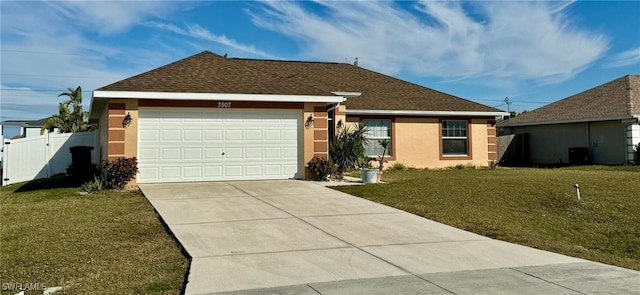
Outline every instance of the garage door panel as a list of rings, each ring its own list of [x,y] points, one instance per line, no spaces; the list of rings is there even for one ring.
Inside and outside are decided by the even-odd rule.
[[[188,178],[186,179],[194,178],[198,178],[198,179],[203,177],[202,168],[201,166],[185,166],[187,167],[183,167],[183,177]]]
[[[278,147],[265,147],[264,152],[264,157],[267,159],[278,159],[282,158],[282,149]]]
[[[243,140],[243,130],[241,129],[236,129],[234,130],[224,130],[224,139],[222,140],[229,141],[239,141]]]
[[[283,148],[283,158],[286,159],[290,159],[297,158],[298,154],[298,152],[296,148]]]
[[[218,179],[222,179],[223,175],[223,166],[221,165],[206,165],[205,168],[205,173],[204,177],[208,179],[213,179],[217,180]]]
[[[265,130],[264,133],[264,140],[267,141],[278,141],[282,139],[281,131],[279,130]]]
[[[224,149],[224,153],[223,158],[226,159],[242,159],[244,158],[243,153],[243,148],[241,147],[229,147]]]
[[[223,157],[222,152],[223,154],[223,148],[219,147],[217,148],[205,148],[205,160],[209,160],[222,159]]]
[[[284,130],[283,132],[282,130],[283,136],[283,140],[292,141],[297,141],[297,131],[295,130]]]
[[[160,118],[160,122],[164,124],[178,124],[182,122],[182,114],[181,112],[173,111],[166,111],[156,115]]]
[[[161,151],[161,157],[159,160],[165,161],[170,160],[180,160],[181,158],[181,150],[178,148],[162,148]]]
[[[193,129],[187,129],[189,130],[184,130],[184,140],[187,141],[202,141],[202,130],[198,129],[197,130]]]
[[[262,168],[262,166],[258,165],[245,165],[244,168],[244,175],[242,176],[251,177],[257,177],[263,175]]]
[[[160,173],[159,172],[160,168],[158,167],[146,167],[141,164],[140,166],[139,164],[139,171],[140,175],[146,175],[144,176],[150,179],[157,179],[160,177]]]
[[[191,109],[182,108],[174,109],[141,108],[139,112],[139,149],[140,171],[138,182],[230,180],[257,179],[284,179],[300,176],[299,150],[298,143],[302,117],[300,111],[289,110]]]
[[[181,167],[179,166],[164,166],[166,167],[161,167],[161,173],[160,177],[164,179],[174,180],[176,179],[180,179],[181,173]]]
[[[296,165],[283,165],[282,168],[283,166],[284,173],[282,174],[287,175],[295,175],[298,171],[298,166]]]
[[[183,159],[186,160],[203,160],[202,152],[202,148],[198,147],[196,148],[184,148],[183,151]]]
[[[221,141],[223,138],[223,131],[220,129],[205,129],[205,141]]]
[[[262,132],[264,131],[257,129],[248,129],[250,130],[245,130],[244,138],[248,141],[262,141]]]
[[[139,140],[143,142],[145,141],[156,142],[160,140],[160,130],[153,129],[151,130],[141,130],[138,135],[139,136]]]
[[[244,151],[245,156],[243,157],[246,159],[262,159],[263,157],[262,148],[245,148]]]
[[[162,130],[162,141],[180,141],[181,139],[181,130],[177,129],[164,129],[166,130]]]
[[[140,161],[147,160],[155,161],[160,160],[160,149],[158,148],[146,148],[144,149],[140,149],[138,157]]]
[[[242,177],[243,175],[243,166],[241,165],[225,165],[224,168],[224,177],[234,178],[235,177]]]
[[[283,169],[282,165],[273,165],[267,164],[266,166],[265,164],[264,171],[265,175],[270,176],[275,176],[282,175]]]

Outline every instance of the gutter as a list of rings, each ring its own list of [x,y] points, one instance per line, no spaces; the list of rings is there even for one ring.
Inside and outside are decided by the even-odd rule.
[[[640,115],[632,115],[630,116],[607,117],[597,118],[584,119],[562,120],[549,121],[535,122],[513,123],[506,122],[500,127],[511,127],[524,126],[547,125],[557,124],[574,123],[579,123],[590,122],[603,121],[626,120],[631,120],[636,122],[640,122]]]
[[[425,111],[403,110],[368,110],[348,109],[347,107],[347,114],[354,115],[395,115],[418,116],[458,116],[462,117],[477,116],[506,116],[510,114],[506,112],[488,112],[466,111]]]

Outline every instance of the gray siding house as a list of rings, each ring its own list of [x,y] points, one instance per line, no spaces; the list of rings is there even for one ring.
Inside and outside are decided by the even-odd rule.
[[[514,140],[507,150],[506,154],[519,155],[521,159],[507,159],[516,162],[532,164],[579,164],[588,163],[612,165],[632,163],[638,163],[634,153],[634,148],[640,141],[640,75],[628,75],[620,78],[512,118],[496,124],[504,133],[515,135],[517,140]],[[519,149],[519,152],[509,152],[508,149]]]

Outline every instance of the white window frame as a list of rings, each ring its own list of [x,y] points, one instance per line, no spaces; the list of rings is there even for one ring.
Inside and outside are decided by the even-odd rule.
[[[385,157],[391,157],[393,152],[392,135],[392,119],[362,119],[362,124],[367,127],[367,131],[366,136],[368,142],[373,142],[378,145],[377,141],[380,140],[388,139],[390,143],[389,149],[387,150],[387,154],[385,154]],[[387,127],[387,136],[380,135],[380,132],[376,132],[376,130],[371,130],[367,124],[367,121],[371,122],[373,121],[388,122],[385,127]],[[369,149],[365,146],[365,151],[367,153],[366,157],[376,157],[381,154],[370,154],[366,151]],[[379,125],[375,127],[380,127]]]
[[[469,130],[469,125],[470,125],[468,120],[441,120],[441,133],[442,157],[466,157],[470,156]],[[445,153],[444,140],[466,140],[466,153]],[[465,122],[465,126],[464,129],[459,129],[465,131],[466,136],[449,136],[449,134],[445,134],[445,127],[447,122]],[[455,128],[453,131],[456,132]]]

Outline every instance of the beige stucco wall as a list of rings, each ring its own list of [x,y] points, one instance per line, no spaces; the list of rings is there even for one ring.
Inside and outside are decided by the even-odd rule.
[[[125,112],[131,115],[132,120],[130,125],[125,128],[125,157],[137,157],[138,133],[138,99],[127,99],[121,102],[125,103]]]
[[[313,174],[306,168],[306,164],[315,156],[321,156],[328,157],[328,148],[326,134],[327,134],[328,120],[326,114],[326,103],[304,103],[301,121],[302,127],[302,179],[309,179],[313,178]],[[325,136],[321,139],[316,137],[316,131],[320,132],[324,132]],[[307,125],[307,119],[311,117],[315,120]],[[323,111],[318,111],[317,108],[325,110]]]
[[[441,168],[453,166],[460,164],[479,166],[487,166],[489,162],[488,156],[487,119],[473,119],[470,124],[471,134],[471,159],[453,159],[441,158],[440,151],[441,140],[440,135],[440,127],[439,118],[404,118],[400,117],[395,119],[395,161],[418,168]]]

